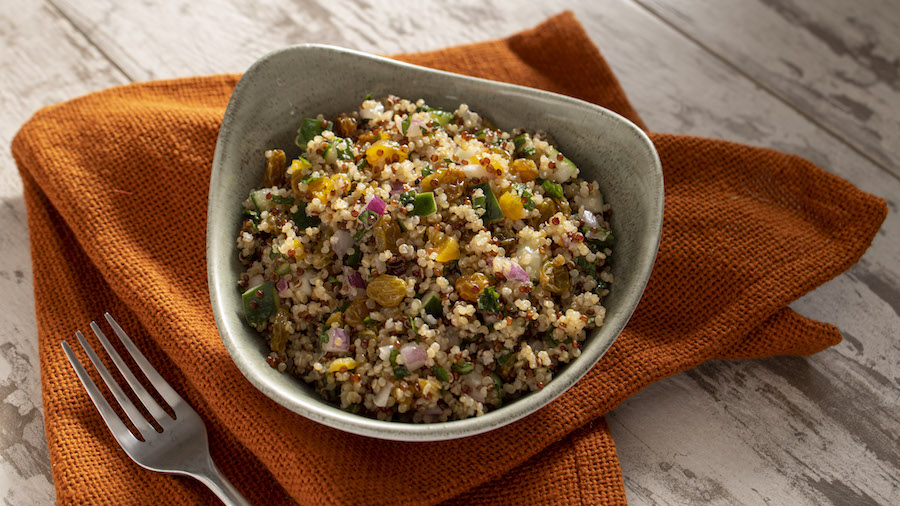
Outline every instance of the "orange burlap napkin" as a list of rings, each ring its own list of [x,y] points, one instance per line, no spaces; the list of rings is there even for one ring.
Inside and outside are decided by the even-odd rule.
[[[449,500],[461,503],[622,503],[625,499],[621,471],[603,414],[648,384],[709,359],[814,353],[840,341],[838,329],[799,316],[786,307],[791,301],[848,268],[866,249],[886,215],[885,203],[796,156],[721,141],[664,134],[653,134],[665,170],[666,206],[662,245],[648,289],[633,319],[607,355],[576,386],[548,407],[510,426],[464,440],[414,444],[373,440],[327,428],[285,410],[255,390],[235,368],[220,340],[209,306],[204,249],[208,178],[220,119],[238,76],[228,75],[136,84],[107,90],[41,110],[23,127],[12,146],[23,177],[31,237],[46,428],[59,502],[82,502],[171,504],[214,501],[212,495],[192,480],[144,471],[131,462],[109,434],[62,354],[59,343],[109,309],[167,379],[187,398],[208,423],[213,456],[228,477],[255,503],[431,503]],[[606,63],[571,14],[566,13],[508,39],[397,57],[409,62],[551,90],[605,105],[642,125]]]

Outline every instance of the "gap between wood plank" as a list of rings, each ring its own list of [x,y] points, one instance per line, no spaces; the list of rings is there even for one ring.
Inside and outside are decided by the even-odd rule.
[[[75,31],[81,35],[87,42],[97,50],[100,55],[110,63],[110,65],[123,75],[129,83],[135,83],[135,78],[125,71],[110,55],[105,52],[103,48],[96,44],[92,37],[77,23],[67,14],[52,0],[45,0],[47,5],[52,9],[63,19],[71,25]]]
[[[895,179],[900,181],[900,177],[882,163],[871,156],[837,132],[821,122],[816,118],[798,107],[774,89],[746,72],[740,67],[714,50],[706,44],[679,27],[657,12],[654,8],[647,5],[641,0],[630,0],[637,6],[690,41],[740,75],[744,77],[777,100],[796,112],[814,125],[830,135],[856,153]]]

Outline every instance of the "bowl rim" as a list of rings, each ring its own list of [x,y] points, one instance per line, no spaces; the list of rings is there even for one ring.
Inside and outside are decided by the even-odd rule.
[[[538,89],[433,69],[355,50],[325,44],[299,44],[280,48],[266,54],[254,62],[239,79],[230,98],[221,123],[213,158],[207,216],[207,273],[211,304],[217,329],[232,360],[247,380],[262,393],[286,408],[306,418],[343,431],[379,439],[414,442],[438,441],[472,436],[500,428],[538,411],[564,393],[579,380],[603,357],[619,336],[632,315],[644,293],[657,255],[661,239],[664,203],[664,186],[662,168],[658,153],[648,135],[630,120],[606,108],[578,99]],[[653,203],[657,213],[652,218],[656,229],[651,238],[651,258],[636,271],[637,298],[623,308],[620,328],[614,330],[614,335],[599,351],[594,359],[574,360],[541,390],[477,417],[428,424],[383,421],[347,412],[325,402],[298,398],[283,391],[259,372],[259,357],[251,357],[243,353],[224,316],[228,310],[228,299],[234,298],[234,290],[223,284],[222,276],[216,276],[213,259],[221,256],[224,241],[214,241],[209,229],[214,228],[213,213],[213,189],[219,187],[223,172],[221,168],[226,148],[230,141],[228,125],[234,121],[254,74],[272,60],[287,54],[307,52],[342,53],[376,64],[392,66],[403,71],[431,74],[452,80],[488,85],[501,92],[511,92],[587,108],[625,124],[649,153],[655,192]]]

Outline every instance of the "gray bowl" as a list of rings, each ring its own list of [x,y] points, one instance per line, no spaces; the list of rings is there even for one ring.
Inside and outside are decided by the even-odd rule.
[[[545,406],[579,380],[613,344],[635,309],[652,270],[660,239],[663,211],[663,179],[659,158],[649,138],[630,121],[604,108],[561,95],[419,67],[355,51],[320,45],[299,45],[274,51],[254,63],[237,84],[224,116],[215,151],[210,185],[207,236],[208,277],[214,317],[225,345],[238,368],[255,387],[281,405],[305,417],[334,428],[376,438],[407,441],[431,441],[465,437],[494,429],[519,419]],[[550,132],[566,155],[580,167],[582,178],[599,181],[605,199],[613,208],[612,226],[616,241],[613,272],[616,279],[605,302],[607,315],[604,325],[588,337],[580,357],[560,371],[545,388],[481,416],[462,420],[429,424],[381,421],[343,411],[320,398],[311,388],[290,375],[279,373],[267,364],[268,347],[260,335],[243,321],[241,299],[236,284],[241,272],[235,245],[242,221],[240,204],[262,180],[264,151],[276,147],[285,149],[289,159],[300,153],[292,142],[302,117],[322,113],[327,117],[357,108],[365,94],[376,96],[391,94],[412,99],[424,98],[429,105],[452,110],[463,102],[504,129],[522,127]]]

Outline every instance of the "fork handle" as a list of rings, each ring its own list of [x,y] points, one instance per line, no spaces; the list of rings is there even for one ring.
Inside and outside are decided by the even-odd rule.
[[[193,476],[205,485],[225,504],[231,506],[251,506],[249,502],[228,479],[224,476],[211,459],[208,459],[208,470],[203,473],[195,473]]]

